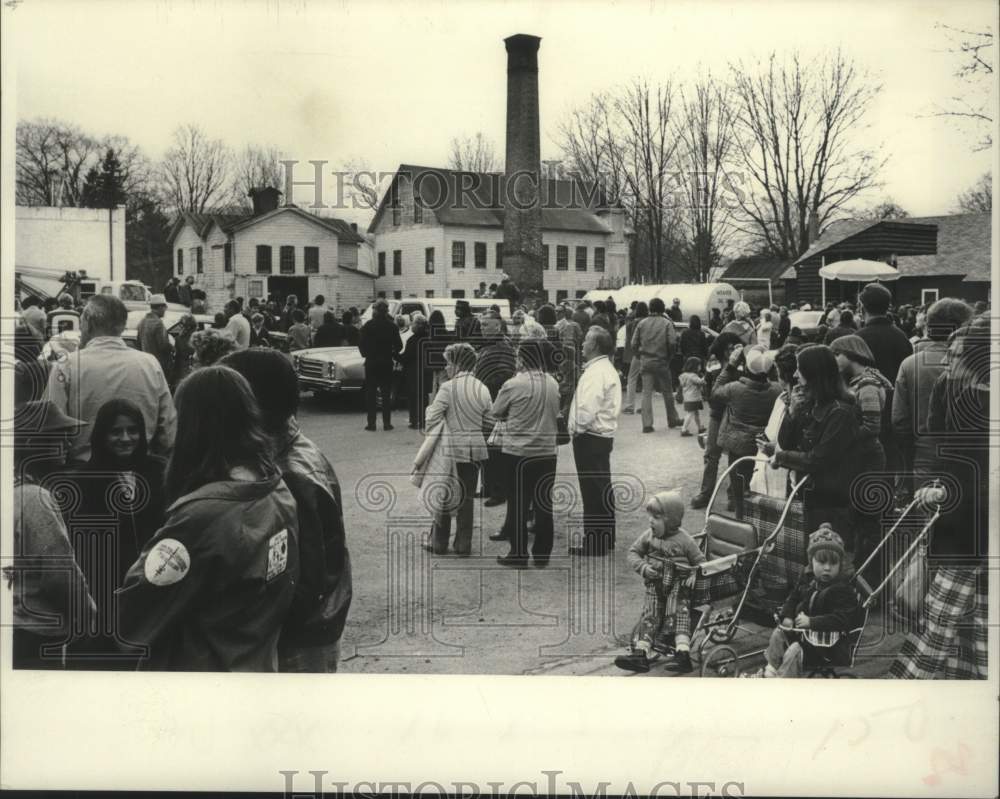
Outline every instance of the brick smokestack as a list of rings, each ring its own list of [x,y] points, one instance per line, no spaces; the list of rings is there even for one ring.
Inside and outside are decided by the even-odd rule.
[[[540,167],[540,145],[538,67],[537,55],[541,38],[519,33],[504,40],[508,57],[507,77],[506,156],[505,167],[503,269],[520,288],[525,299],[539,297],[542,289],[542,252],[541,209],[539,191]]]

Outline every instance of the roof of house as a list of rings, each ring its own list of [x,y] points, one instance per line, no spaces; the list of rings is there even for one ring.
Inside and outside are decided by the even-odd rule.
[[[447,225],[503,227],[505,200],[514,200],[516,184],[508,191],[507,178],[503,173],[481,173],[401,164],[369,227],[372,232],[382,217],[401,175],[406,175],[411,181],[424,206],[432,210],[440,224]],[[542,229],[602,233],[611,233],[611,228],[601,217],[601,213],[609,210],[602,192],[592,184],[574,180],[545,179],[540,182]]]
[[[787,266],[786,259],[768,255],[752,255],[734,258],[725,269],[718,280],[725,281],[729,279],[766,279],[774,281],[780,279]]]
[[[200,238],[205,239],[213,224],[228,234],[249,227],[261,221],[289,211],[311,222],[318,224],[337,235],[341,242],[350,243],[365,243],[365,238],[351,228],[350,224],[340,219],[321,217],[310,213],[292,204],[288,204],[260,215],[241,213],[203,213],[183,212],[176,219],[168,239],[172,241],[180,231],[184,224],[190,224]]]
[[[965,281],[989,281],[991,277],[991,217],[988,212],[927,217],[911,217],[900,219],[875,221],[867,220],[842,220],[831,224],[818,239],[794,264],[800,264],[814,255],[829,249],[834,245],[884,222],[895,224],[932,225],[937,227],[937,253],[921,255],[897,255],[897,267],[903,277],[963,275]],[[783,272],[781,277],[793,280],[796,276],[794,265]]]
[[[377,276],[370,272],[346,265],[338,264],[338,268],[347,271],[369,278],[373,279],[373,280],[377,278]]]

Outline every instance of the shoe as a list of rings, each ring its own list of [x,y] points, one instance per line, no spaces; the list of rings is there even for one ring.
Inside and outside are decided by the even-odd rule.
[[[699,445],[702,450],[706,450],[706,437],[704,433],[699,432],[697,436],[697,440]]]
[[[634,408],[623,408],[622,413],[630,415],[634,415],[636,413],[635,412]]]
[[[522,569],[529,566],[528,558],[511,555],[507,555],[505,556],[497,556],[496,560],[498,564],[506,567]]]
[[[540,568],[546,568],[548,565],[550,560],[549,556],[544,556],[542,557],[537,556],[533,557],[533,567]]]
[[[376,427],[372,425],[367,425],[364,429],[367,431],[373,431],[371,432],[377,431],[377,427]]]
[[[498,497],[491,497],[487,498],[483,504],[487,507],[495,507],[506,503],[506,499]]]
[[[509,536],[501,531],[495,534],[489,536],[489,540],[494,541],[509,541]]]
[[[449,554],[446,549],[444,552],[438,552],[434,550],[433,546],[429,543],[423,543],[421,546],[423,550],[424,550],[438,556]]]
[[[655,428],[653,426],[649,426],[647,427],[643,427],[642,432],[645,433],[651,433],[655,432]]]
[[[389,424],[383,426],[383,430],[386,431],[390,431],[394,429],[393,425]]]
[[[648,660],[644,652],[640,651],[625,655],[621,655],[615,658],[615,664],[618,668],[639,673],[648,673],[650,669]]]
[[[690,506],[693,509],[699,509],[707,507],[708,503],[710,499],[710,495],[702,493],[700,493],[691,499]]]
[[[700,427],[698,431],[699,435],[703,435],[707,432],[707,428],[703,427]]]
[[[673,658],[673,662],[669,663],[665,666],[665,670],[681,673],[689,673],[693,671],[693,667],[690,656],[688,651],[681,650],[675,652]]]
[[[682,431],[680,434],[681,437],[691,437],[693,434],[687,431]]]
[[[679,421],[674,421],[676,422],[669,422],[668,424],[668,428],[672,429],[674,428],[681,427],[683,423]]]

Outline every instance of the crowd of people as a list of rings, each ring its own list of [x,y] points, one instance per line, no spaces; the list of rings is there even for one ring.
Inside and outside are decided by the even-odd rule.
[[[554,550],[552,496],[559,446],[571,446],[580,486],[582,525],[569,536],[568,554],[581,557],[612,556],[617,540],[612,455],[620,421],[640,409],[642,433],[654,433],[654,393],[663,397],[667,426],[696,439],[704,452],[701,489],[689,505],[702,509],[715,489],[723,453],[734,464],[727,487],[730,510],[741,516],[746,495],[760,479],[778,497],[804,476],[803,513],[810,540],[804,576],[775,635],[763,677],[799,673],[802,630],[819,595],[836,599],[838,625],[853,617],[831,582],[849,580],[880,538],[881,512],[857,500],[880,489],[933,504],[943,482],[962,489],[944,509],[931,537],[925,624],[910,634],[890,673],[903,677],[984,677],[990,328],[988,309],[946,297],[924,308],[893,308],[891,293],[879,283],[864,287],[855,306],[831,303],[809,339],[788,321],[795,306],[754,309],[742,300],[712,311],[707,322],[657,298],[619,309],[611,299],[526,309],[512,283],[484,293],[512,301],[509,320],[497,305],[478,316],[460,299],[453,330],[440,312],[391,318],[387,301],[377,300],[364,326],[353,309],[337,318],[320,296],[304,310],[291,298],[276,318],[272,304],[229,302],[219,328],[187,329],[173,344],[174,358],[163,358],[162,296],[155,296],[135,350],[122,340],[126,307],[112,296],[94,296],[79,313],[80,349],[54,362],[42,363],[33,331],[18,344],[15,535],[24,558],[61,554],[74,564],[77,586],[17,568],[15,657],[22,665],[108,667],[333,671],[352,590],[341,495],[333,467],[295,424],[299,388],[289,358],[266,341],[276,328],[297,344],[356,344],[365,360],[368,430],[375,431],[380,394],[383,428],[390,429],[393,372],[401,368],[411,427],[425,432],[412,474],[433,517],[425,547],[436,556],[471,554],[477,492],[489,507],[507,504],[503,524],[489,538],[509,544],[497,563],[509,568],[546,568]],[[646,585],[643,622],[622,668],[644,669],[650,650],[670,638],[678,670],[690,670],[683,587],[670,564],[699,562],[683,533],[684,502],[676,491],[650,501],[650,527],[630,549],[629,560]],[[66,533],[75,513],[111,513],[117,534],[90,544]],[[73,613],[101,619],[85,637],[70,631]],[[62,616],[64,628],[44,627],[33,615],[41,608]],[[21,308],[24,329],[40,323],[33,304]],[[940,446],[958,435],[964,444],[960,458]],[[766,456],[768,464],[739,461],[747,455]],[[881,564],[864,576],[878,582]]]

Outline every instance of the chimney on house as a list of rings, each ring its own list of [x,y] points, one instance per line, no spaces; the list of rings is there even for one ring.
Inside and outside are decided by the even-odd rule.
[[[356,234],[358,233],[358,224],[354,222],[353,221],[350,225],[352,232]]]
[[[541,39],[532,35],[518,34],[504,39],[508,57],[507,82],[505,188],[503,195],[504,213],[503,268],[519,287],[526,298],[539,295],[542,289],[542,245],[540,187],[540,144],[538,66],[537,55]]]
[[[819,237],[819,219],[816,210],[812,210],[809,215],[808,222],[808,237],[807,246],[812,246]]]
[[[276,210],[279,206],[279,198],[283,192],[273,187],[265,186],[252,188],[247,195],[252,199],[253,209],[253,215],[256,216]]]

